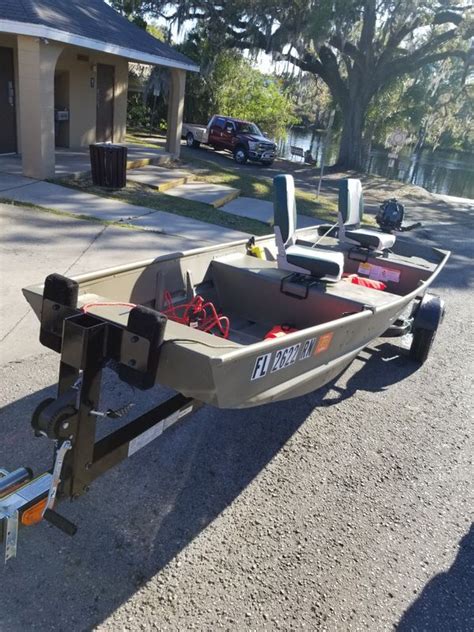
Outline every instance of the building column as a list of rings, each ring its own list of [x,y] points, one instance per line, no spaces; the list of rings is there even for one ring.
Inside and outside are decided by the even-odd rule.
[[[181,138],[183,118],[186,71],[174,68],[170,70],[170,84],[168,110],[167,125],[166,151],[172,154],[173,158],[179,158],[181,145]]]
[[[39,38],[18,35],[18,95],[19,117],[21,132],[21,148],[23,171],[23,175],[39,179],[43,179],[54,176],[55,170],[54,95],[54,76],[57,60],[64,47]]]
[[[124,143],[126,138],[128,94],[128,61],[125,59],[117,59],[115,66],[114,106],[114,143]]]

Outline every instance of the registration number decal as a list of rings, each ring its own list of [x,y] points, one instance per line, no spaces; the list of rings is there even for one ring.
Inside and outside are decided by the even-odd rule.
[[[257,357],[250,381],[264,377],[267,374],[271,359],[271,353],[270,353]]]
[[[271,372],[274,372],[288,367],[295,363],[297,358],[301,343],[299,343],[277,351],[275,357],[272,367]]]
[[[299,360],[304,360],[309,358],[312,356],[316,342],[316,338],[311,338],[313,339],[306,340],[303,346],[301,354]]]
[[[302,343],[298,343],[277,351],[273,358],[273,353],[265,354],[257,357],[251,376],[251,381],[262,378],[270,372],[273,373],[291,366],[297,361],[302,361],[327,350],[332,342],[333,332],[329,332],[318,338],[312,338],[307,340]]]

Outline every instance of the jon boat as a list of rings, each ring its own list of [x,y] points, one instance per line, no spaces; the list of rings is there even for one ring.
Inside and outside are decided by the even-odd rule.
[[[393,233],[402,230],[403,208],[391,200],[380,213],[381,231],[360,226],[364,203],[360,182],[352,179],[341,181],[338,226],[316,226],[296,231],[296,209],[292,176],[277,176],[274,181],[274,235],[191,250],[70,278],[52,274],[44,282],[22,290],[40,321],[40,341],[62,354],[57,398],[44,401],[33,414],[33,430],[56,441],[56,459],[52,470],[32,480],[24,468],[0,478],[0,525],[8,523],[8,511],[2,515],[2,498],[16,498],[15,479],[29,500],[10,500],[20,522],[27,509],[34,514],[31,523],[46,518],[70,533],[75,528],[53,510],[56,497],[76,497],[87,491],[90,481],[159,435],[165,429],[204,403],[223,408],[245,408],[296,397],[320,388],[338,375],[368,343],[380,336],[412,334],[411,360],[425,362],[444,311],[442,299],[427,292],[451,253],[396,237]],[[179,394],[99,441],[95,440],[95,423],[101,416],[118,417],[129,410],[99,411],[100,377],[104,366],[112,366],[123,381],[144,389],[160,384],[172,388]],[[17,547],[6,542],[7,558],[14,555]]]

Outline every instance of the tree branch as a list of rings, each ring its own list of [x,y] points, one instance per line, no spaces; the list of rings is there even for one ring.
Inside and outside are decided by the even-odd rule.
[[[457,29],[455,28],[438,35],[430,39],[427,43],[411,53],[383,63],[383,54],[379,60],[377,71],[378,76],[387,76],[393,77],[397,76],[404,67],[414,67],[416,70],[424,65],[423,60],[431,55],[433,51],[438,49],[444,44],[454,38],[457,34]],[[446,51],[438,54],[445,55],[439,59],[443,59],[450,56],[443,53],[450,51]],[[401,73],[406,75],[406,72]]]
[[[376,20],[376,4],[375,0],[366,0],[363,13],[363,21],[360,39],[358,48],[363,58],[365,63],[364,65],[371,64],[374,52],[373,47],[375,34]]]
[[[328,43],[333,47],[340,51],[344,55],[346,55],[361,65],[363,64],[363,56],[355,45],[350,42],[344,40],[340,34],[338,34],[331,37]]]
[[[394,78],[406,74],[412,73],[426,65],[434,63],[453,57],[457,57],[465,60],[467,56],[466,51],[455,49],[453,50],[445,51],[428,55],[422,58],[417,58],[416,60],[403,58],[391,64],[389,69],[386,68],[386,71],[381,79],[381,85],[384,85]]]
[[[343,106],[348,104],[349,96],[349,91],[340,73],[338,61],[332,50],[327,46],[322,45],[318,50],[321,68],[319,75],[326,83],[336,100]]]
[[[379,58],[379,64],[385,63],[396,50],[405,38],[411,33],[421,26],[421,19],[417,18],[410,24],[405,24],[399,29],[393,32],[389,37],[382,53]]]

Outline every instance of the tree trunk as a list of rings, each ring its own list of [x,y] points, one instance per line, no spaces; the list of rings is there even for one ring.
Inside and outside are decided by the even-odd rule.
[[[337,165],[340,169],[349,169],[358,171],[362,171],[362,142],[365,119],[367,111],[367,106],[364,100],[359,97],[352,100],[347,106],[343,107],[343,125]]]

